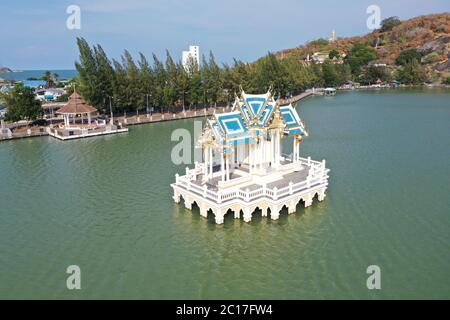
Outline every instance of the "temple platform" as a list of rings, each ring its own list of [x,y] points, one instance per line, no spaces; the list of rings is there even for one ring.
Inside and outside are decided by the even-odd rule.
[[[203,164],[196,164],[194,169],[186,168],[186,174],[182,176],[176,175],[176,182],[171,185],[174,191],[173,199],[178,204],[183,197],[186,208],[191,209],[194,202],[199,206],[201,216],[206,217],[209,210],[213,212],[217,224],[223,223],[225,214],[231,210],[234,214],[234,218],[240,218],[242,210],[245,223],[251,221],[253,212],[258,208],[262,210],[262,216],[267,216],[270,208],[270,219],[277,220],[283,207],[287,207],[289,214],[295,212],[297,204],[303,200],[306,208],[312,204],[313,199],[317,194],[319,202],[324,200],[328,184],[329,170],[325,166],[325,161],[320,162],[305,158],[299,158],[295,161],[283,156],[278,167],[263,167],[250,173],[248,168],[244,166],[230,166],[230,178],[227,182],[222,181],[220,170],[215,169],[208,179],[205,178]]]
[[[319,201],[323,201],[328,184],[329,172],[325,165],[325,160],[320,162],[300,157],[300,142],[309,135],[293,104],[283,105],[273,97],[270,89],[264,94],[247,94],[241,89],[240,96],[236,95],[231,112],[216,114],[206,121],[196,146],[203,150],[202,163],[196,163],[193,169],[186,168],[185,175],[176,174],[175,183],[171,184],[173,191],[173,199],[178,204],[183,197],[185,207],[192,210],[192,204],[196,203],[200,209],[200,215],[206,218],[209,210],[214,214],[216,224],[224,223],[224,215],[230,212],[234,212],[234,218],[240,218],[242,210],[244,222],[250,222],[256,209],[260,209],[263,216],[268,216],[270,210],[270,219],[277,220],[282,209],[286,206],[289,214],[295,212],[297,204],[303,200],[305,207],[310,206],[316,194]],[[289,139],[292,145],[292,152],[289,156],[282,152],[282,139]]]
[[[84,138],[105,135],[128,132],[128,128],[115,125],[111,125],[93,126],[92,125],[86,126],[77,126],[48,128],[47,131],[49,135],[62,140],[68,140]]]

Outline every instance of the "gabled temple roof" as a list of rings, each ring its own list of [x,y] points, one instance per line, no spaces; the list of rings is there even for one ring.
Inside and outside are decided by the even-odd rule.
[[[277,101],[273,101],[270,91],[264,94],[247,94],[243,91],[240,97],[236,97],[232,112],[217,114],[207,122],[211,132],[207,135],[218,144],[224,146],[225,153],[231,151],[230,146],[235,145],[252,142],[256,136],[267,132],[265,130],[275,128],[271,126],[275,111],[280,116],[280,120],[284,125],[283,133],[287,136],[306,136],[308,135],[300,118],[295,108],[291,105],[279,106]]]
[[[70,97],[68,103],[64,106],[58,110],[57,109],[56,113],[63,114],[84,114],[97,112],[97,109],[87,104],[85,100],[74,90],[74,91]]]
[[[254,118],[260,116],[266,105],[270,97],[270,92],[268,92],[264,94],[246,94],[244,91],[242,94],[244,102],[247,106],[251,113]]]
[[[219,127],[216,120],[214,119],[209,119],[208,122],[212,132],[212,134],[217,143],[222,144],[224,144],[225,140],[225,139],[224,135],[222,131]]]
[[[284,121],[286,125],[285,130],[285,135],[295,135],[302,134],[306,136],[308,135],[300,118],[297,112],[294,107],[290,103],[289,105],[285,105],[280,107],[280,111]]]
[[[228,146],[232,145],[236,145],[253,141],[253,137],[246,124],[242,117],[242,114],[238,111],[233,112],[218,114],[214,115],[215,120],[210,120],[210,124],[217,141],[222,143]]]

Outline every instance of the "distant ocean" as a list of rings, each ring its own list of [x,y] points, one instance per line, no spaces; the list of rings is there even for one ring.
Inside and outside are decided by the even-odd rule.
[[[8,73],[0,73],[0,78],[1,78],[9,80],[22,81],[29,79],[27,78],[41,78],[47,70],[26,70],[22,71],[16,71]],[[77,75],[77,71],[76,70],[72,70],[66,69],[68,70],[48,70],[59,75],[59,80],[67,80],[72,78]]]

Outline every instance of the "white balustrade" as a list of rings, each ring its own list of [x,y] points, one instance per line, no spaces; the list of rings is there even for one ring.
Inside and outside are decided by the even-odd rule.
[[[298,163],[309,166],[309,171],[306,180],[295,183],[291,181],[287,186],[280,188],[275,187],[271,189],[264,185],[257,189],[251,191],[247,188],[245,191],[238,189],[238,184],[237,183],[236,188],[223,194],[223,191],[215,191],[208,189],[207,185],[199,186],[195,182],[197,174],[201,174],[204,166],[204,163],[195,163],[194,169],[186,168],[186,175],[184,176],[175,175],[176,184],[188,190],[199,194],[206,198],[214,200],[220,203],[234,199],[240,199],[248,202],[262,196],[266,196],[274,200],[311,188],[313,186],[326,183],[328,176],[328,170],[325,166],[325,161],[315,161],[308,158],[300,158]]]

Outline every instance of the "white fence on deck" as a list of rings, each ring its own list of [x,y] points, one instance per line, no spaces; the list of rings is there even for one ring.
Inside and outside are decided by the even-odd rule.
[[[275,187],[271,189],[264,185],[260,188],[251,191],[247,189],[244,191],[237,188],[230,191],[216,191],[209,189],[206,184],[202,187],[192,182],[197,176],[203,172],[203,164],[196,164],[195,169],[190,169],[186,168],[186,175],[180,176],[176,173],[176,185],[201,195],[205,198],[213,200],[219,203],[236,199],[240,199],[248,202],[263,196],[268,197],[274,200],[308,189],[313,186],[327,183],[329,169],[325,168],[325,160],[321,162],[313,160],[309,158],[300,158],[298,165],[307,166],[310,168],[306,180],[296,183],[291,182],[285,187],[279,188]]]

